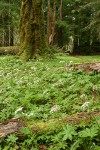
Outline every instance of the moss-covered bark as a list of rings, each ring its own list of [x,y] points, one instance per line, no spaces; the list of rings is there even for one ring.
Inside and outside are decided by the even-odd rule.
[[[44,17],[43,10],[42,6],[43,0],[35,0],[34,3],[34,21],[35,35],[35,49],[37,53],[43,54],[45,51],[47,47],[46,46],[45,32],[44,25]]]
[[[28,60],[32,58],[37,54],[43,54],[43,53],[46,48],[45,34],[44,29],[44,22],[43,15],[42,4],[42,0],[22,0],[21,10],[20,15],[20,54],[24,60]]]

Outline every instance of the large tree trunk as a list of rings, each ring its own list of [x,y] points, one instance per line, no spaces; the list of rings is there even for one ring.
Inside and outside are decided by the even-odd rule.
[[[39,54],[43,54],[46,49],[45,33],[44,28],[44,21],[43,17],[42,2],[43,4],[42,0],[22,0],[21,10],[20,17],[20,53],[19,53],[24,60],[28,60],[32,58],[36,55]]]

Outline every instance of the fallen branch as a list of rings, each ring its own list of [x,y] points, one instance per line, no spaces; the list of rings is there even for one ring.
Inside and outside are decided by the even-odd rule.
[[[100,111],[96,111],[89,113],[85,112],[81,113],[77,113],[73,115],[70,115],[64,118],[62,118],[52,119],[45,122],[41,121],[37,123],[34,123],[34,121],[31,121],[31,123],[25,122],[26,121],[21,118],[13,119],[11,119],[5,122],[1,123],[0,124],[0,137],[4,137],[11,133],[16,133],[16,134],[20,133],[20,130],[25,127],[29,127],[32,128],[33,132],[42,132],[40,131],[44,132],[48,130],[49,130],[50,125],[55,123],[57,126],[55,127],[59,127],[58,128],[62,126],[64,124],[62,123],[73,124],[79,124],[83,121],[87,122],[85,123],[89,123],[95,118],[93,117],[100,116]]]

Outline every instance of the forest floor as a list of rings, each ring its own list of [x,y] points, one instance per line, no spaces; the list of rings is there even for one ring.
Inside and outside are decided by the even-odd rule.
[[[99,136],[100,130],[99,126],[100,120],[100,56],[72,56],[58,55],[58,54],[52,59],[46,59],[32,60],[26,63],[22,61],[14,56],[0,56],[0,123],[0,137],[4,137],[0,142],[1,149],[7,149],[7,144],[9,149],[9,147],[18,147],[18,149],[23,149],[44,150],[47,148],[50,150],[58,150],[66,148],[66,146],[68,150],[77,150],[75,148],[73,149],[73,145],[80,149],[86,150],[83,144],[88,146],[88,149],[94,150],[99,150],[100,146],[99,145],[100,141]],[[21,135],[9,134],[12,133],[18,133],[20,128],[25,127],[25,130],[21,131]],[[30,140],[31,136],[31,132],[30,130],[31,128],[34,134],[34,139]],[[24,134],[26,138],[22,138],[22,134]],[[90,147],[94,145],[94,149]],[[20,141],[20,136],[23,140]],[[84,138],[88,141],[86,143]],[[63,139],[62,143],[57,141],[61,141]],[[75,141],[78,143],[75,145]],[[68,142],[68,145],[65,143]]]

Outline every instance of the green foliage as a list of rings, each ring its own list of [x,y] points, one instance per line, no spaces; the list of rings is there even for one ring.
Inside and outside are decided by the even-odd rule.
[[[79,133],[79,136],[84,138],[88,137],[92,138],[96,136],[97,136],[98,130],[98,129],[93,126],[94,127],[89,128],[91,129],[87,128]]]
[[[75,136],[76,134],[75,127],[71,126],[72,125],[68,125],[63,127],[64,132],[61,133],[64,134],[63,140],[66,141],[68,138],[71,142],[74,134]]]
[[[17,143],[16,142],[18,138],[14,135],[12,134],[7,137],[7,142],[11,143],[9,142],[13,143]]]
[[[11,118],[15,118],[19,117],[26,118],[27,121],[32,120],[37,122],[42,120],[43,121],[47,121],[50,119],[62,117],[75,113],[81,113],[81,107],[84,102],[89,101],[89,111],[99,110],[100,106],[99,99],[100,83],[99,78],[100,80],[100,74],[90,73],[86,74],[82,71],[76,71],[72,69],[70,70],[66,70],[66,65],[70,64],[70,61],[73,61],[73,65],[75,63],[85,62],[90,61],[88,62],[100,61],[100,56],[85,57],[87,56],[82,57],[58,56],[53,59],[49,60],[34,60],[24,63],[20,60],[15,57],[7,56],[6,57],[2,56],[0,59],[0,121],[4,121]],[[99,123],[100,119],[96,117],[92,123],[88,125],[84,122],[76,126],[72,125],[66,124],[62,122],[62,127],[59,129],[55,123],[50,125],[48,132],[38,133],[33,133],[30,128],[24,128],[21,132],[23,135],[23,137],[17,136],[15,134],[11,134],[4,138],[0,139],[0,149],[18,149],[27,150],[29,149],[38,150],[39,145],[46,145],[49,150],[61,150],[59,149],[77,150],[78,148],[86,150],[99,150],[100,134],[100,128]],[[59,110],[54,112],[55,113],[50,113],[51,108],[55,105],[57,105],[61,108]]]

